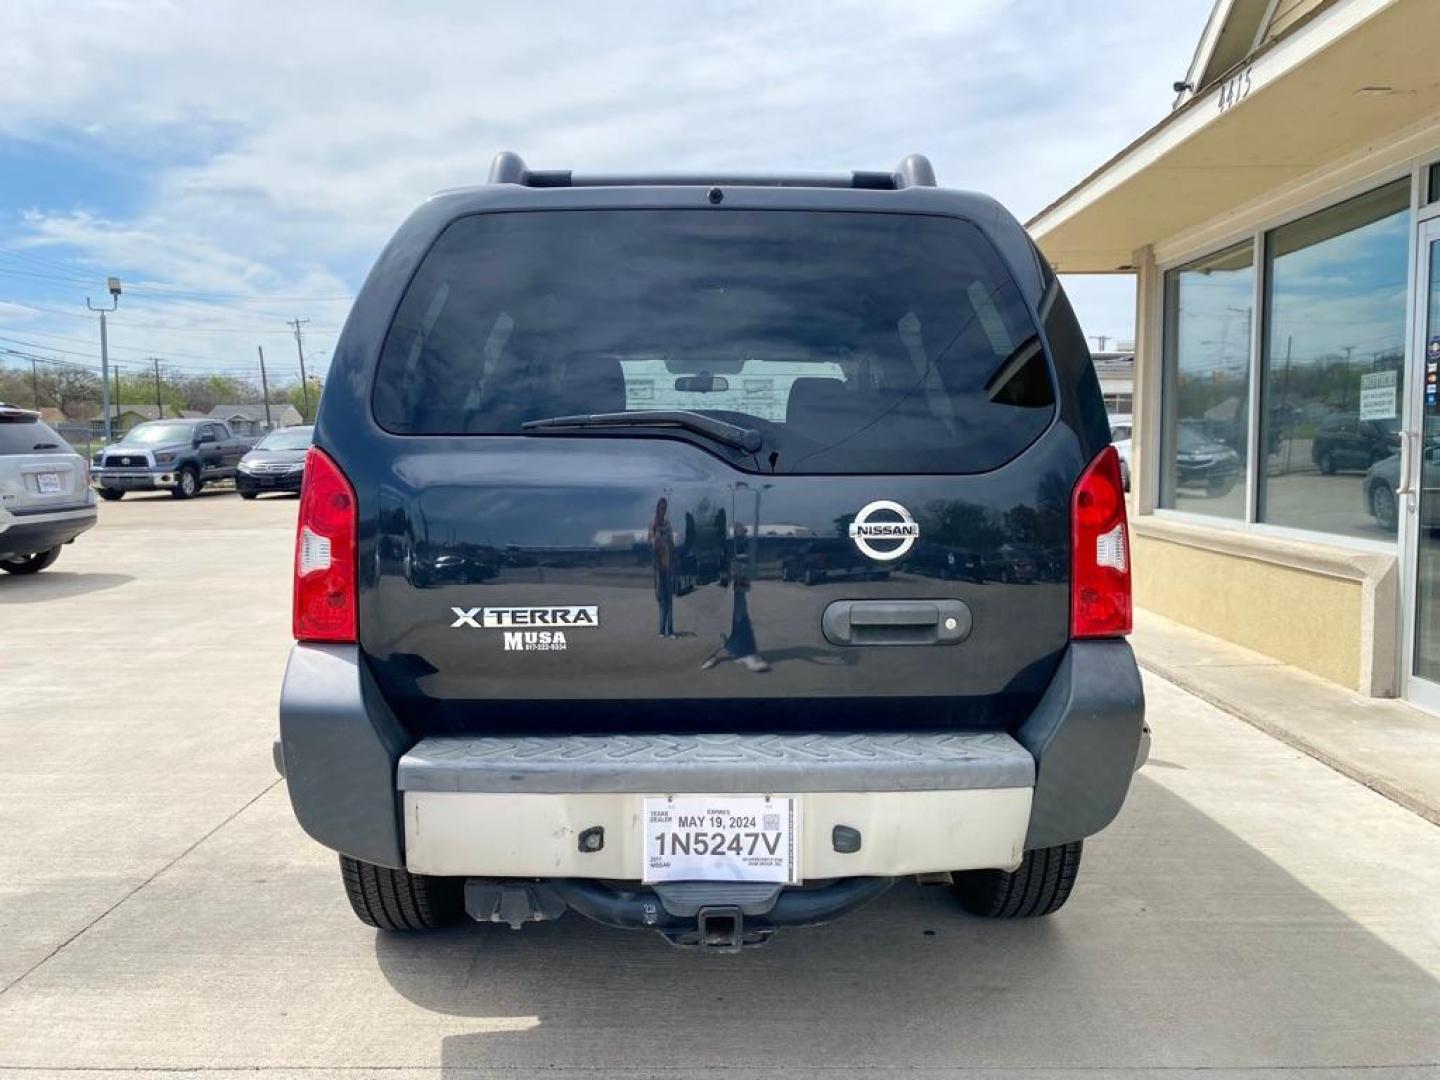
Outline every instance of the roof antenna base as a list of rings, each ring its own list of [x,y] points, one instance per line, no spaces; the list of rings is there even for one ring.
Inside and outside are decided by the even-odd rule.
[[[895,172],[895,185],[897,189],[912,187],[937,187],[936,173],[929,159],[924,154],[914,153],[905,157],[900,163]]]

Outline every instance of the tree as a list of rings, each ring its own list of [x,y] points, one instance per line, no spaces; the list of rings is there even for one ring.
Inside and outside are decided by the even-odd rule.
[[[306,423],[312,423],[324,386],[323,381],[317,377],[310,377],[309,382],[309,404],[307,409],[305,392],[299,382],[284,386],[272,391],[272,404],[289,404],[295,407]]]
[[[59,408],[66,417],[76,419],[86,419],[98,411],[97,404],[101,397],[98,375],[86,370],[64,366],[51,366],[41,367],[38,378],[42,405],[48,405]]]

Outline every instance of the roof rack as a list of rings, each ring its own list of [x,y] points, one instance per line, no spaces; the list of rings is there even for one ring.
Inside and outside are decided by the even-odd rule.
[[[535,188],[616,186],[748,186],[848,188],[879,190],[899,190],[911,187],[937,187],[934,168],[923,154],[911,154],[904,158],[893,172],[854,171],[849,174],[800,174],[790,175],[734,174],[705,175],[695,174],[667,175],[615,174],[576,175],[569,170],[533,170],[514,152],[502,151],[493,158],[488,180],[490,184],[510,183]]]

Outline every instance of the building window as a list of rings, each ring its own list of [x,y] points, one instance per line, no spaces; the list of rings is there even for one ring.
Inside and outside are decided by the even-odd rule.
[[[1410,187],[1402,180],[1272,231],[1266,239],[1266,326],[1262,388],[1259,520],[1276,525],[1373,539],[1396,535],[1394,500],[1377,506],[1376,489],[1394,490],[1403,397]]]
[[[1162,507],[1244,520],[1251,332],[1254,289],[1253,243],[1247,242],[1172,270],[1165,277],[1165,330],[1160,501]]]
[[[1122,415],[1128,416],[1132,414],[1133,406],[1133,394],[1129,392],[1103,392],[1103,397],[1106,409],[1111,416]]]
[[[1434,163],[1428,169],[1428,194],[1427,203],[1433,203],[1440,202],[1440,163]]]

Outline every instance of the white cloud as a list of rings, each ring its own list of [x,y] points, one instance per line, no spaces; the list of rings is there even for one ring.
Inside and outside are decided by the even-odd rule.
[[[34,309],[22,304],[5,301],[0,301],[0,321],[12,322],[19,321],[27,321],[35,318],[41,314]]]
[[[984,0],[926,5],[900,3],[571,6],[316,2],[144,3],[10,0],[0,23],[0,135],[147,158],[147,199],[124,220],[110,220],[66,206],[44,206],[18,223],[18,236],[63,246],[91,266],[140,265],[146,278],[207,292],[324,296],[349,292],[399,220],[434,189],[482,181],[494,151],[516,148],[538,167],[614,170],[889,168],[910,150],[929,153],[944,184],[987,190],[1023,217],[1037,210],[1165,112],[1169,81],[1182,74],[1210,0],[1091,2]],[[1127,284],[1078,287],[1077,306],[1092,333],[1127,334],[1132,315]],[[229,359],[237,349],[219,335],[154,333],[144,347]],[[217,324],[217,310],[152,299],[153,323]],[[339,322],[344,304],[306,306],[317,325]],[[291,315],[263,308],[255,325]]]

